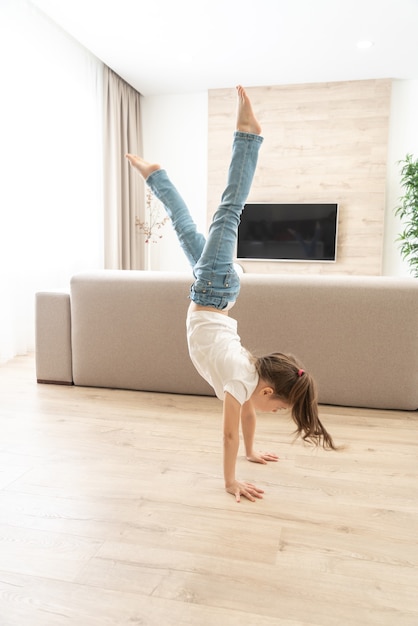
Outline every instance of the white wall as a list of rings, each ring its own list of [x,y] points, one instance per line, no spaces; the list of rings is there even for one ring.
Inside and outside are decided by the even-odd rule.
[[[409,269],[407,263],[400,258],[399,245],[395,240],[401,229],[400,219],[394,216],[394,208],[398,206],[400,196],[404,194],[400,184],[400,168],[398,161],[404,159],[407,153],[411,153],[418,159],[418,80],[393,80],[389,139],[388,148],[385,228],[383,262],[383,274],[405,276],[409,275]]]
[[[186,202],[195,220],[200,231],[206,233],[207,194],[207,123],[208,117],[207,92],[184,95],[158,96],[142,98],[141,109],[143,132],[143,155],[146,160],[159,163],[167,172]],[[170,224],[167,224],[162,232],[164,237],[156,244],[152,244],[152,269],[179,271],[191,271]]]
[[[147,160],[159,162],[167,171],[188,204],[200,230],[206,233],[207,191],[207,129],[208,117],[207,92],[181,95],[148,97],[142,99],[142,115],[144,156]],[[408,265],[401,259],[396,238],[400,228],[399,220],[394,215],[394,209],[402,192],[399,182],[400,178],[398,162],[409,152],[418,157],[418,80],[393,80],[390,127],[388,147],[385,229],[383,260],[383,274],[405,276],[409,274]],[[188,271],[188,266],[171,227],[166,225],[162,241],[152,246],[152,268],[161,270]]]

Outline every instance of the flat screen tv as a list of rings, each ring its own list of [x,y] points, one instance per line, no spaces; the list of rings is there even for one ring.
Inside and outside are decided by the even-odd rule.
[[[336,262],[338,219],[338,204],[274,204],[246,204],[241,217],[241,222],[238,229],[237,254],[237,260],[259,260],[325,262]]]

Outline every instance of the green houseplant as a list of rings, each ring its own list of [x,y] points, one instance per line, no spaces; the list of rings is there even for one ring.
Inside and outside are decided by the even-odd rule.
[[[401,184],[404,194],[399,200],[399,206],[395,208],[395,215],[399,216],[402,220],[402,225],[403,229],[396,240],[400,242],[400,249],[402,258],[408,262],[413,276],[418,278],[418,159],[414,159],[412,154],[407,154],[404,160],[399,161],[401,177]]]

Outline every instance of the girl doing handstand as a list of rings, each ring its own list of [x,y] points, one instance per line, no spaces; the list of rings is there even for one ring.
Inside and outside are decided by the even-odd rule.
[[[332,439],[318,418],[317,396],[314,380],[292,357],[277,352],[263,357],[254,357],[243,348],[237,332],[237,323],[228,313],[239,295],[240,281],[233,264],[238,225],[252,182],[262,141],[261,128],[254,114],[250,100],[244,88],[237,86],[238,99],[237,122],[233,140],[232,154],[226,187],[210,227],[207,239],[199,233],[186,205],[169,179],[165,170],[134,155],[125,155],[130,163],[142,176],[155,195],[163,204],[171,220],[181,245],[192,267],[195,279],[190,292],[191,301],[187,317],[187,337],[190,357],[197,370],[214,389],[218,398],[223,401],[223,459],[225,487],[239,502],[242,495],[252,501],[262,497],[263,490],[250,483],[237,481],[235,469],[239,445],[239,429],[240,421],[248,461],[264,463],[279,459],[276,454],[255,452],[254,445],[256,411],[276,412],[282,409],[290,409],[297,427],[296,432],[305,440],[327,448],[335,448]]]

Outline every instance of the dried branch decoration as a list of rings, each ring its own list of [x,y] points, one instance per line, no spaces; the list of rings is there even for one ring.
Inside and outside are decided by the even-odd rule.
[[[135,225],[138,229],[146,238],[144,243],[157,243],[160,238],[164,235],[159,232],[170,218],[167,215],[163,216],[164,210],[161,203],[154,195],[149,187],[147,187],[146,194],[146,203],[145,205],[147,220],[142,222],[137,216],[136,218]]]

